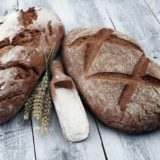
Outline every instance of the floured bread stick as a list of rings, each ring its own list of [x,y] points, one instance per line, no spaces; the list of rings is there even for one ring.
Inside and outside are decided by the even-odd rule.
[[[71,78],[64,74],[62,64],[58,61],[53,61],[51,64],[52,82],[51,80],[50,88],[52,97],[56,110],[60,123],[63,133],[68,140],[74,142],[81,141],[87,138],[89,133],[89,124],[83,105],[77,91],[74,83]]]

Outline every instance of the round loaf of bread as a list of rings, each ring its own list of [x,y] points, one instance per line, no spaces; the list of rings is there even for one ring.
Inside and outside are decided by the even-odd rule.
[[[26,100],[31,92],[34,88],[37,82],[45,68],[48,59],[51,54],[55,55],[60,43],[63,33],[63,28],[61,23],[58,17],[53,13],[49,11],[45,8],[39,7],[34,7],[24,11],[16,11],[1,18],[0,19],[0,124],[5,122],[15,115],[23,105]]]
[[[160,125],[160,66],[147,58],[143,50],[135,40],[114,30],[107,28],[92,27],[90,28],[82,28],[76,29],[68,33],[65,39],[62,53],[65,66],[68,73],[74,80],[82,96],[93,113],[103,122],[109,126],[127,132],[140,132],[149,131],[158,128]]]

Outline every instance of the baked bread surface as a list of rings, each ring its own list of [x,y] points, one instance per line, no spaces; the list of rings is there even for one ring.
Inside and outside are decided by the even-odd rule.
[[[83,98],[95,115],[103,122],[109,126],[127,132],[140,132],[149,131],[158,128],[160,125],[160,66],[147,58],[143,50],[136,41],[126,35],[123,34],[109,28],[92,27],[88,28],[80,28],[70,31],[65,38],[62,53],[63,59],[67,72],[74,80]]]
[[[53,13],[42,7],[33,7],[25,11],[21,10],[21,11],[12,12],[4,17],[0,18],[0,124],[5,122],[14,116],[19,110],[21,108],[31,92],[34,88],[37,82],[45,68],[47,62],[52,49],[52,56],[54,56],[59,46],[63,33],[63,28],[61,23],[58,17]]]

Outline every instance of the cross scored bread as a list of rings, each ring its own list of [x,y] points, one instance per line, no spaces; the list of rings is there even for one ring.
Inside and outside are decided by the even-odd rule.
[[[82,96],[91,109],[101,121],[110,126],[128,132],[140,132],[152,130],[160,126],[160,66],[150,60],[146,56],[143,50],[136,41],[125,35],[109,28],[89,27],[91,28],[80,28],[69,32],[65,39],[62,55],[63,55],[63,60],[68,73],[74,80]]]

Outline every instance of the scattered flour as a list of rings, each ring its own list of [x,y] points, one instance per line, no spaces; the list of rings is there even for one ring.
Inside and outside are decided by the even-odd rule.
[[[60,123],[62,130],[67,139],[74,142],[83,140],[83,139],[87,138],[87,137],[89,133],[89,125],[87,117],[82,103],[76,90],[75,89],[57,88],[56,89],[56,96],[54,100],[55,106]]]

